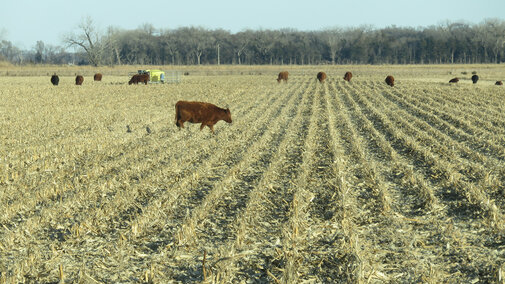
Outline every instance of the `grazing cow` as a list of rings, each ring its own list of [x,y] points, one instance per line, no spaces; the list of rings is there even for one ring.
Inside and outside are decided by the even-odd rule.
[[[503,82],[501,81],[496,81],[495,85],[499,85],[499,86],[503,85]]]
[[[459,81],[459,77],[458,79],[457,77],[452,79],[448,82],[451,83],[458,83]]]
[[[474,85],[475,84],[476,84],[479,79],[479,76],[477,75],[473,75],[471,78],[471,79]]]
[[[317,79],[318,79],[320,83],[322,83],[326,80],[327,76],[325,72],[318,72],[317,75]]]
[[[350,72],[346,72],[344,76],[344,80],[350,82],[350,81],[352,77],[352,73]]]
[[[178,128],[184,128],[183,123],[187,121],[194,123],[201,123],[200,130],[207,126],[211,129],[212,133],[214,133],[213,127],[218,121],[223,120],[229,123],[232,123],[232,120],[230,110],[217,107],[217,106],[212,104],[203,102],[183,101],[178,101],[175,106],[175,122]]]
[[[287,71],[283,71],[279,73],[278,76],[277,81],[280,83],[281,80],[284,80],[286,82],[288,81],[288,77],[289,73]]]
[[[102,79],[102,74],[100,73],[96,73],[94,76],[94,81],[101,81]]]
[[[132,77],[128,83],[130,86],[133,82],[133,84],[144,83],[146,86],[149,80],[149,74],[136,74],[132,76]]]
[[[77,75],[75,81],[76,85],[82,85],[82,84],[84,80],[83,76],[79,75]]]
[[[53,75],[52,75],[50,80],[53,85],[56,86],[59,84],[59,77],[55,74]]]
[[[394,77],[390,75],[388,75],[385,80],[386,84],[392,87],[394,86]]]

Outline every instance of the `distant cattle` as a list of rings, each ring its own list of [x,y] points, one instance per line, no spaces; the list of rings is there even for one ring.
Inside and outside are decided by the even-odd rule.
[[[385,80],[386,84],[392,87],[394,86],[394,77],[390,75],[388,75]]]
[[[448,82],[451,83],[458,83],[459,81],[459,77],[458,79],[457,77],[452,79]]]
[[[132,76],[132,77],[128,83],[130,86],[133,82],[133,84],[144,83],[146,86],[149,80],[149,74],[136,74]]]
[[[283,71],[279,73],[278,76],[277,80],[280,84],[281,80],[284,80],[286,83],[288,80],[289,73],[287,71]]]
[[[59,77],[55,74],[53,75],[52,75],[50,80],[53,85],[56,86],[59,84]]]
[[[350,82],[350,81],[352,77],[352,73],[350,72],[346,72],[344,76],[344,80]]]
[[[473,75],[471,78],[471,79],[474,85],[475,84],[476,84],[479,79],[479,76],[477,75]]]
[[[222,120],[232,124],[232,120],[230,110],[217,107],[218,106],[208,103],[204,102],[182,101],[178,101],[175,106],[175,123],[179,129],[184,127],[183,123],[187,121],[193,123],[201,123],[200,130],[202,130],[207,125],[214,134],[213,126],[219,121]]]
[[[84,80],[83,76],[79,75],[77,75],[75,81],[76,85],[82,85],[82,84]]]
[[[320,83],[322,83],[326,80],[327,76],[325,72],[318,72],[317,75],[317,79],[318,79]]]
[[[503,82],[501,81],[496,81],[495,85],[499,85],[499,86],[503,85]]]
[[[100,73],[96,73],[94,76],[94,81],[101,81],[102,79],[102,74]]]

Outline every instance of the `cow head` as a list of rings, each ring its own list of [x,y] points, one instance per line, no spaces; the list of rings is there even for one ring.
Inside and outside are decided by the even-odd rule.
[[[228,123],[232,123],[231,113],[228,107],[225,111],[226,114],[224,120],[225,121]]]

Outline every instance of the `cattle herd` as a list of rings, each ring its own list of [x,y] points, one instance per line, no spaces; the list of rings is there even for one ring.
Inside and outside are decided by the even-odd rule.
[[[54,86],[57,86],[59,83],[59,77],[56,73],[52,75],[50,81]],[[81,75],[77,75],[75,78],[75,85],[82,85],[84,81],[84,77]],[[101,81],[102,79],[102,74],[100,73],[96,73],[94,76],[94,81]]]
[[[207,125],[214,134],[214,125],[221,120],[231,123],[232,121],[230,110],[228,108],[224,109],[210,103],[202,102],[178,101],[175,106],[175,123],[178,128],[184,128],[184,122],[201,123],[200,130],[202,130]],[[147,85],[149,78],[149,74],[134,74],[128,83],[129,85],[134,84],[143,83]],[[277,82],[288,81],[289,71],[283,71],[278,74]],[[316,78],[321,84],[327,79],[327,74],[321,71],[317,73]],[[385,79],[385,83],[393,88],[395,79],[392,75],[388,75]],[[59,83],[59,78],[56,73],[52,75],[50,80],[53,85],[57,86]],[[82,75],[77,75],[75,79],[75,85],[82,85],[84,78]],[[350,82],[353,75],[349,71],[344,74],[343,80]],[[102,73],[96,73],[94,76],[94,81],[102,81]],[[476,84],[479,79],[478,75],[474,74],[471,78],[473,84]],[[456,77],[448,81],[451,83],[458,83],[460,79]],[[496,81],[495,85],[503,85],[503,81]]]
[[[128,83],[129,85],[134,84],[143,83],[147,85],[149,81],[149,74],[136,74],[131,77]],[[283,71],[278,74],[277,83],[282,81],[286,82],[288,81],[289,71]],[[327,74],[321,71],[317,73],[316,77],[319,82],[323,83],[327,78]],[[388,75],[385,80],[386,84],[392,87],[394,86],[394,76]],[[59,83],[59,78],[56,73],[52,75],[50,80],[53,85],[57,86]],[[84,78],[82,75],[77,75],[75,79],[75,85],[82,85]],[[353,75],[352,73],[348,71],[345,74],[343,78],[345,81],[350,82]],[[94,81],[102,81],[102,74],[97,72],[94,76]],[[471,78],[473,85],[477,83],[479,79],[478,75],[474,74]],[[458,83],[460,79],[457,77],[450,79],[448,83]],[[496,81],[495,85],[503,85],[503,81]]]

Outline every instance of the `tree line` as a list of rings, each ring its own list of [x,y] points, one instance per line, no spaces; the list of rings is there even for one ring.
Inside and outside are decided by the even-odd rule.
[[[505,21],[498,19],[488,19],[476,25],[462,22],[448,22],[434,26],[413,28],[392,26],[384,28],[375,28],[371,26],[364,26],[344,28],[335,27],[316,31],[300,31],[292,29],[264,30],[245,30],[235,33],[220,29],[208,29],[201,27],[183,27],[175,29],[158,29],[150,24],[145,24],[134,30],[126,30],[109,26],[104,32],[98,29],[90,17],[81,22],[77,29],[65,35],[62,41],[63,46],[46,45],[39,40],[31,50],[20,50],[6,40],[0,41],[0,60],[6,60],[16,64],[31,63],[60,64],[120,65],[124,64],[157,65],[243,64],[294,64],[298,65],[313,64],[434,64],[457,63],[498,63],[505,62]],[[69,47],[73,47],[74,52],[68,51]]]

